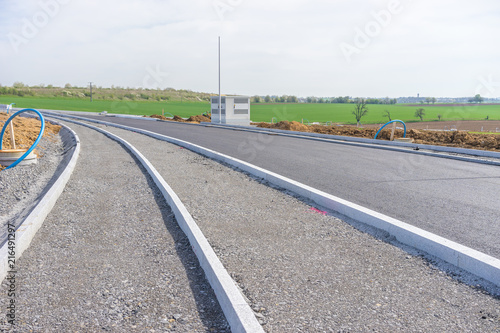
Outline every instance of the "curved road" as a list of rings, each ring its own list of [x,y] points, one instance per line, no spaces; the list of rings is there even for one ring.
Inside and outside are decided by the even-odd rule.
[[[331,194],[400,220],[500,259],[500,167],[434,157],[310,140],[178,123],[147,121],[126,118],[95,116],[86,117],[143,129],[191,142],[248,162],[290,178]]]

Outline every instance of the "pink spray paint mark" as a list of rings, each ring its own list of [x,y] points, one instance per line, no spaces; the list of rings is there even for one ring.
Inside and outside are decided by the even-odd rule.
[[[311,207],[310,209],[312,212],[319,213],[319,214],[324,215],[325,215],[326,217],[327,213],[326,211],[322,211],[314,207]]]

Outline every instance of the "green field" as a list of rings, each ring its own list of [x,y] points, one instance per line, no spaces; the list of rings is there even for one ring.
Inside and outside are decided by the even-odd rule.
[[[205,112],[210,110],[210,105],[206,102],[184,102],[176,101],[172,102],[140,101],[112,100],[95,100],[91,103],[89,100],[59,97],[51,98],[25,97],[11,96],[0,96],[0,104],[5,104],[16,103],[15,108],[24,108],[45,109],[78,111],[99,112],[106,111],[112,113],[143,115],[162,114],[162,109],[166,112],[178,115],[182,117],[187,117]]]
[[[385,116],[385,110],[389,111],[392,119],[399,119],[406,122],[419,121],[414,115],[416,108],[423,108],[425,111],[424,121],[437,121],[439,113],[441,116],[441,120],[483,120],[487,117],[491,120],[500,120],[500,105],[441,106],[436,105],[410,106],[403,104],[397,104],[395,105],[367,105],[368,109],[368,114],[362,118],[361,122],[366,124],[371,123],[384,123],[389,120]],[[353,124],[356,122],[354,117],[351,113],[354,108],[354,104],[284,104],[266,105],[252,104],[251,109],[252,114],[251,118],[255,121],[263,121],[270,122],[273,116],[278,120],[290,120],[316,122],[327,122]]]
[[[117,100],[95,100],[91,102],[87,99],[56,97],[34,97],[0,96],[0,104],[16,103],[16,107],[27,108],[100,112],[143,115],[162,114],[162,109],[167,113],[186,117],[210,111],[210,106],[208,102],[178,101],[139,101]],[[500,105],[441,106],[435,105],[410,106],[403,104],[394,105],[368,105],[368,114],[362,118],[361,122],[366,124],[371,123],[386,123],[389,119],[384,116],[386,110],[390,112],[392,119],[400,119],[406,122],[419,121],[414,115],[415,110],[420,107],[425,109],[424,121],[433,121],[438,120],[438,115],[442,115],[441,120],[483,120],[487,117],[491,120],[500,120]],[[355,104],[261,104],[253,103],[251,107],[251,120],[257,122],[270,122],[274,120],[302,121],[307,122],[326,122],[354,124],[356,120],[351,113]]]

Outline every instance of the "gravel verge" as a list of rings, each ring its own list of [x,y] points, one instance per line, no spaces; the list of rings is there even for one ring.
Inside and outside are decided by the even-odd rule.
[[[70,124],[80,137],[82,147],[78,163],[63,193],[29,247],[16,263],[16,327],[10,327],[3,315],[0,322],[3,328],[19,332],[91,332],[100,331],[123,332],[163,332],[167,331],[190,332],[230,332],[224,316],[185,235],[178,226],[169,207],[134,159],[117,143],[90,129]],[[0,291],[0,303],[5,310],[8,303],[7,282],[3,281]]]
[[[0,171],[0,224],[1,228],[0,237],[0,244],[3,244],[6,238],[6,225],[8,221],[14,222],[17,227],[20,224],[33,208],[39,197],[50,184],[54,181],[53,177],[61,162],[65,151],[65,147],[59,135],[44,136],[36,148],[40,157],[36,164],[21,166],[17,166],[13,168]]]
[[[436,267],[416,251],[409,253],[388,243],[389,239],[377,239],[358,230],[329,213],[323,213],[304,200],[262,183],[254,178],[174,145],[141,135],[107,126],[108,131],[115,133],[136,146],[153,164],[179,196],[193,216],[223,263],[246,295],[266,331],[271,332],[297,331],[302,332],[394,331],[417,332],[453,331],[468,332],[497,332],[500,328],[500,299],[482,290],[463,284]]]

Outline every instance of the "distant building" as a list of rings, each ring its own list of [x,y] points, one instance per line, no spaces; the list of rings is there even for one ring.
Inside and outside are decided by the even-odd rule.
[[[211,117],[212,123],[217,123],[239,125],[250,126],[250,96],[221,96],[221,113],[219,116],[219,96],[211,96]]]

